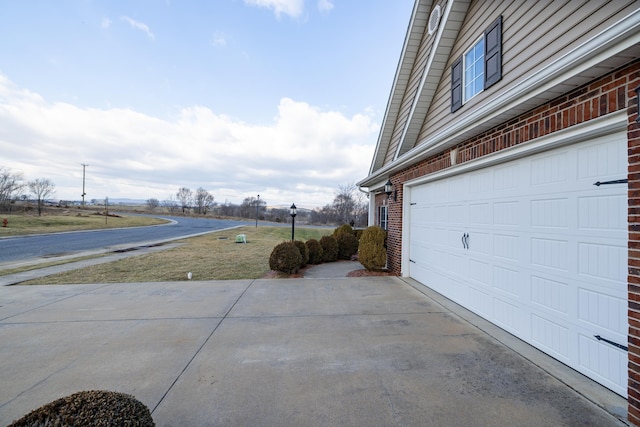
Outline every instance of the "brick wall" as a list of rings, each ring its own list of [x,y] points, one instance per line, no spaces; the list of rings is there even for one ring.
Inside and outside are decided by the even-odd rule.
[[[628,286],[628,315],[629,327],[628,346],[629,350],[628,407],[628,418],[635,426],[640,426],[640,125],[635,121],[638,117],[637,101],[637,95],[634,89],[640,86],[640,65],[637,61],[627,72],[628,83],[626,89],[629,116],[628,121],[628,207],[628,221],[629,231],[628,254],[629,259]]]
[[[640,125],[635,121],[638,116],[636,88],[640,85],[640,59],[628,65],[603,76],[577,89],[496,127],[480,134],[458,145],[457,163],[463,163],[537,138],[616,111],[627,109],[629,114],[628,125],[628,150],[629,166],[628,173],[629,185],[628,189],[629,209],[628,213],[629,237],[628,293],[629,297],[629,335],[628,339],[629,353],[628,418],[631,423],[640,427]],[[402,206],[404,182],[450,167],[450,149],[394,174],[390,179],[397,191],[397,201],[390,199],[389,204],[388,265],[395,274],[401,274]]]

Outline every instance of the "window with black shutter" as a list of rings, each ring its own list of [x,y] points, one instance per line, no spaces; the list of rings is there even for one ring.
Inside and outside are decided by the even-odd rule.
[[[451,67],[451,113],[461,108],[464,103],[502,79],[502,15],[484,31],[484,35],[477,40],[465,53],[455,60]]]

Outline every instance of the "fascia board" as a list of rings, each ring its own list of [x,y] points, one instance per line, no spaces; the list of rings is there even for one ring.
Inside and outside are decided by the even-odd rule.
[[[640,8],[585,42],[578,47],[527,78],[513,88],[498,95],[466,116],[462,116],[456,123],[429,138],[394,161],[358,183],[359,186],[367,187],[368,183],[377,181],[380,176],[387,176],[405,168],[416,162],[445,149],[458,137],[470,128],[489,122],[527,100],[533,98],[590,68],[608,58],[640,42]]]
[[[385,156],[386,150],[393,134],[393,130],[403,97],[405,93],[413,65],[417,56],[418,48],[409,48],[412,42],[417,39],[418,47],[428,21],[428,14],[432,6],[433,1],[428,1],[416,0],[405,38],[402,51],[399,60],[386,108],[369,173],[372,174],[376,169],[376,165],[383,161],[379,158]],[[401,79],[401,75],[406,70],[408,75],[406,79]],[[419,17],[423,25],[417,25]],[[397,97],[397,102],[393,102]]]

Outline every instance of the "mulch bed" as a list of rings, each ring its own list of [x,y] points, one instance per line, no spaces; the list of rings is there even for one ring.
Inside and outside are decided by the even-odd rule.
[[[297,273],[289,275],[284,273],[271,270],[261,277],[261,279],[267,279],[290,278],[303,278],[306,271],[310,268],[314,267],[314,265],[309,265],[304,268],[300,269]],[[393,276],[395,275],[387,270],[381,270],[371,271],[364,269],[360,269],[349,272],[346,277],[366,277],[389,276]]]

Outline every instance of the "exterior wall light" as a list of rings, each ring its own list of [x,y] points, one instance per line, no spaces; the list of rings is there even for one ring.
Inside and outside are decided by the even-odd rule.
[[[388,181],[385,183],[384,190],[387,195],[388,200],[393,192],[393,200],[396,201],[397,201],[397,190],[394,190],[393,185],[390,180],[389,178]]]

